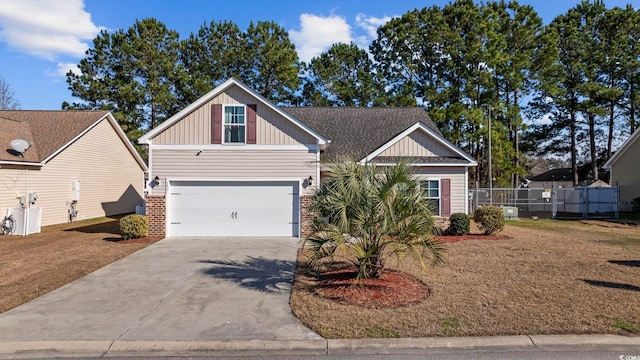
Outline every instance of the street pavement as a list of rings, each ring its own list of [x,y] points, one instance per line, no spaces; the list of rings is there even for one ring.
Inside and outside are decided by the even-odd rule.
[[[58,289],[0,315],[0,358],[46,358],[76,356],[88,357],[205,355],[209,356],[318,355],[383,354],[409,354],[429,349],[540,349],[557,346],[621,346],[638,350],[635,355],[640,355],[640,338],[609,335],[519,336],[403,339],[359,339],[355,340],[325,339],[301,324],[290,310],[289,301],[299,239],[291,238],[167,238]]]

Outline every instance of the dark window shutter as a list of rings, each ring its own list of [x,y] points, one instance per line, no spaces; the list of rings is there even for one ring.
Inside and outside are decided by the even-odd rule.
[[[213,104],[211,107],[211,144],[222,144],[222,104]]]
[[[451,200],[450,179],[441,179],[441,217],[449,217],[451,214]]]
[[[256,140],[257,136],[256,131],[257,104],[247,104],[247,125],[246,132],[247,130],[246,144],[256,144]]]

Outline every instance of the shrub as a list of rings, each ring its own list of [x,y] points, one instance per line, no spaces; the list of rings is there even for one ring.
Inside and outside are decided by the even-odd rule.
[[[631,203],[632,212],[635,213],[640,213],[640,197],[637,197],[633,199]]]
[[[148,228],[148,220],[146,216],[133,214],[123,217],[119,222],[120,234],[124,240],[140,238],[147,236]]]
[[[493,206],[484,206],[475,210],[473,219],[479,226],[483,230],[485,234],[491,234],[497,231],[503,230],[505,224],[505,220],[503,212],[501,208]]]
[[[470,230],[470,221],[468,216],[464,213],[453,213],[450,217],[450,224],[448,230],[447,228],[447,233],[454,235],[462,235],[469,234]]]

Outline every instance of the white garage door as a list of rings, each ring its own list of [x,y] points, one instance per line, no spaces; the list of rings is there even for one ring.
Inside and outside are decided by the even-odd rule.
[[[170,188],[170,210],[169,219],[171,236],[299,236],[299,199],[297,182],[248,182],[173,181]]]

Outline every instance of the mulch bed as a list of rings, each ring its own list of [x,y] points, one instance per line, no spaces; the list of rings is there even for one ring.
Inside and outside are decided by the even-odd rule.
[[[349,268],[326,272],[321,275],[319,285],[315,292],[319,295],[346,305],[354,305],[369,308],[386,308],[401,307],[419,303],[429,296],[430,290],[423,282],[407,274],[388,270],[378,279],[366,279],[356,280],[357,269]]]
[[[397,308],[419,303],[426,299],[430,293],[429,288],[421,281],[407,274],[389,270],[385,271],[383,277],[378,279],[366,279],[356,280],[357,269],[352,268],[324,272],[320,277],[319,285],[315,292],[320,296],[337,302],[344,305],[354,305],[372,309],[385,308]],[[435,236],[438,241],[449,243],[471,240],[504,240],[512,238],[510,236],[498,234],[467,234],[463,235],[447,235]]]

